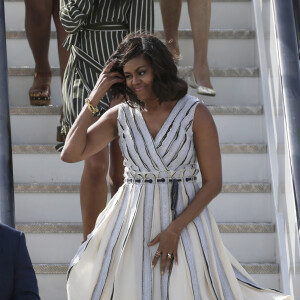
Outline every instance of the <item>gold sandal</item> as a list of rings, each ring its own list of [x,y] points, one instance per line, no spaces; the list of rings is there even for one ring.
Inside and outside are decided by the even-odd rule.
[[[50,100],[51,100],[50,96],[51,92],[50,91],[50,84],[44,84],[37,88],[30,87],[29,94],[30,104],[34,106],[46,106],[50,104]],[[40,77],[50,77],[52,76],[51,71],[45,72],[39,72],[35,71],[34,75],[34,79],[35,79],[39,76]]]

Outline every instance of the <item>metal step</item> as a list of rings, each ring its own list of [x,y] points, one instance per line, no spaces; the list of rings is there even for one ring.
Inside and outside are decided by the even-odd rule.
[[[239,68],[230,67],[226,68],[210,68],[210,76],[213,77],[259,77],[259,69],[256,67],[249,67]],[[12,66],[8,68],[8,76],[34,76],[34,68],[26,66],[19,67]],[[178,68],[180,76],[185,77],[189,76],[193,70],[192,66],[182,66]],[[51,67],[52,76],[58,76],[60,75],[58,67]]]
[[[269,263],[263,263],[259,264],[255,263],[249,263],[245,264],[242,264],[242,265],[248,273],[253,274],[278,274],[279,270],[279,265],[274,263],[275,264]],[[37,275],[38,274],[66,274],[68,268],[68,264],[34,264],[34,269]]]
[[[260,89],[260,84],[259,77],[212,77],[211,80],[214,87],[217,92],[215,97],[202,96],[198,94],[195,89],[189,88],[188,93],[204,100],[205,103],[209,105],[215,105],[222,106],[227,105],[246,106],[261,105],[260,97],[259,93]],[[23,76],[9,76],[8,80],[10,95],[10,105],[17,106],[27,106],[29,102],[28,92],[33,82],[33,76]],[[59,76],[53,76],[51,83],[51,101],[52,105],[62,105],[61,81]]]
[[[207,107],[213,115],[263,115],[263,109],[261,105],[251,106],[235,106],[229,105],[213,106],[207,105]],[[53,105],[49,106],[10,106],[10,115],[60,115],[60,106]]]
[[[82,233],[82,223],[16,223],[16,229],[21,231],[26,234],[33,233],[39,234],[60,233]],[[218,223],[218,226],[220,233],[275,233],[275,225],[272,223]]]
[[[212,83],[218,94],[214,97],[210,97],[198,95],[195,89],[189,88],[188,93],[204,100],[205,103],[209,105],[216,105],[220,106],[225,105],[242,105],[247,106],[260,104],[259,85],[259,69],[256,67],[243,67],[241,68],[227,67],[225,68],[211,68],[210,70]],[[25,106],[29,104],[28,92],[33,80],[34,68],[29,66],[17,67],[8,67],[9,78],[8,79],[10,95],[10,105],[17,106]],[[52,68],[53,75],[51,85],[52,98],[51,103],[54,105],[62,105],[61,83],[58,66]],[[179,72],[180,76],[185,77],[189,76],[192,71],[192,66],[185,66],[183,67],[179,67]],[[18,89],[15,88],[17,85]]]
[[[261,106],[214,106],[208,106],[214,117],[219,133],[219,139],[220,143],[252,143],[258,144],[265,143],[266,139],[264,127],[264,121]],[[59,124],[60,112],[60,108],[51,106],[42,108],[36,107],[11,107],[11,118],[12,138],[13,144],[52,144],[56,143],[56,128]],[[22,127],[22,131],[18,130]],[[31,134],[23,134],[25,132]]]
[[[249,28],[253,28],[251,5],[251,0],[220,0],[213,0],[212,3],[211,28]],[[5,11],[6,27],[12,29],[19,29],[24,28],[25,10],[24,0],[5,0]],[[190,28],[190,23],[187,8],[187,3],[183,0],[182,11],[179,26],[179,28]],[[154,4],[155,24],[155,28],[163,28],[159,1],[155,1]],[[52,30],[56,29],[52,20],[51,25]]]
[[[43,223],[25,223],[17,224],[17,228],[26,233],[27,244],[31,258],[34,263],[68,263],[73,257],[81,243],[82,239],[82,232],[81,223]],[[237,260],[245,262],[255,262],[260,263],[268,261],[271,262],[276,262],[276,256],[274,251],[275,245],[275,225],[271,223],[218,223],[218,227],[225,246]]]
[[[220,145],[221,153],[232,154],[236,153],[243,154],[251,153],[254,154],[263,153],[267,153],[267,145],[265,144],[222,144]],[[57,154],[57,152],[55,148],[55,144],[16,144],[12,145],[12,153],[15,154]]]
[[[256,54],[255,49],[254,31],[247,29],[214,29],[210,31],[208,51],[208,62],[211,67],[225,68],[226,67],[248,67],[256,65],[255,54]],[[8,67],[13,66],[34,66],[34,61],[32,53],[27,40],[25,30],[9,30],[6,32],[7,44],[7,50],[10,55],[8,57]],[[181,66],[193,64],[194,52],[191,29],[183,29],[179,31],[179,44],[182,57],[179,62]],[[50,65],[57,66],[59,62],[57,50],[56,32],[52,30],[51,35],[49,57]],[[162,29],[158,29],[155,33],[156,36],[163,40],[164,40],[164,32]],[[20,49],[22,49],[22,55],[20,55]],[[220,49],[222,49],[222,55],[220,55]]]
[[[80,182],[81,176],[83,169],[83,162],[81,162],[70,164],[61,161],[59,153],[52,153],[26,154],[13,154],[13,164],[14,180],[17,182],[22,182],[26,183],[35,182],[43,183],[50,182]],[[226,182],[253,182],[257,181],[262,182],[270,181],[269,163],[267,153],[242,153],[223,153],[222,158],[223,180]]]
[[[255,32],[250,29],[211,29],[209,33],[209,39],[228,39],[232,40],[239,39],[255,39]],[[6,32],[6,39],[27,39],[25,29],[16,30],[14,29],[7,29]],[[179,33],[179,39],[192,39],[192,33],[191,29],[180,29],[178,33]],[[155,29],[154,35],[160,39],[165,39],[164,29]],[[50,31],[50,39],[56,39],[57,37],[56,31]]]
[[[79,193],[79,183],[15,183],[14,188],[15,193]],[[224,183],[222,189],[222,193],[271,193],[271,185],[268,183]]]
[[[81,222],[81,215],[79,191],[79,184],[58,184],[16,183],[15,190],[16,222]],[[217,222],[232,222],[236,223],[245,222],[273,222],[271,185],[268,183],[224,183],[222,191],[209,205],[211,211]],[[107,198],[110,199],[110,194]],[[232,207],[236,209],[229,209]]]
[[[75,182],[80,180],[82,168],[82,163],[70,164],[66,164],[61,161],[59,157],[59,153],[55,150],[55,144],[46,145],[38,144],[27,144],[25,145],[13,145],[13,156],[14,176],[16,181],[23,182],[43,182],[54,181],[58,182],[66,180]],[[238,180],[243,181],[251,181],[256,179],[263,181],[268,180],[269,173],[268,172],[267,150],[265,144],[221,144],[223,175],[225,181],[229,182]],[[260,168],[259,176],[256,172],[257,168]],[[244,158],[247,154],[247,159]],[[227,166],[231,166],[229,169]]]
[[[67,273],[63,272],[58,274],[44,273],[37,273],[38,284],[39,286],[41,299],[46,300],[67,300],[66,289],[66,274]],[[249,269],[256,268],[252,271],[257,272],[251,274],[255,281],[261,285],[267,287],[279,290],[280,286],[279,281],[280,281],[280,277],[279,273],[274,272],[280,267],[277,265],[273,266],[268,264],[243,264],[243,266]],[[42,267],[35,265],[36,270],[40,271]],[[266,270],[270,273],[260,273],[260,271]],[[47,268],[48,267],[43,267],[46,271]],[[64,268],[67,269],[67,266]]]

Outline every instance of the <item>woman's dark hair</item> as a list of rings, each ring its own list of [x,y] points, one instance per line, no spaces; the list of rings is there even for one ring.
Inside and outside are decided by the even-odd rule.
[[[172,55],[164,44],[159,39],[152,35],[140,33],[131,33],[125,37],[117,49],[112,55],[109,60],[109,62],[116,59],[116,62],[110,71],[119,71],[124,77],[123,69],[124,65],[130,60],[141,55],[150,62],[153,69],[154,74],[153,91],[158,98],[160,102],[167,101],[174,101],[182,98],[187,92],[187,83],[182,79],[178,77],[178,71]],[[111,89],[113,96],[123,95],[126,102],[130,105],[135,105],[144,106],[135,93],[123,84],[114,84]]]

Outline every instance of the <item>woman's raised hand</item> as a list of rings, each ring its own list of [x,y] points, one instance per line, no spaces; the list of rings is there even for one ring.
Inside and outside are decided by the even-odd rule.
[[[89,97],[90,102],[94,99],[101,100],[99,99],[103,98],[106,93],[111,87],[113,84],[120,83],[124,82],[124,77],[117,71],[115,71],[111,72],[111,70],[114,65],[117,61],[117,59],[115,59],[109,63],[102,71]]]
[[[168,274],[170,272],[170,268],[173,261],[173,259],[177,265],[178,263],[178,259],[177,252],[179,237],[180,235],[174,231],[169,227],[167,229],[163,231],[159,234],[149,243],[148,242],[148,246],[152,246],[156,244],[157,243],[159,243],[157,250],[154,256],[154,258],[152,262],[152,268],[154,268],[158,262],[159,258],[161,259],[160,264],[160,268],[161,274],[164,274],[166,266]]]

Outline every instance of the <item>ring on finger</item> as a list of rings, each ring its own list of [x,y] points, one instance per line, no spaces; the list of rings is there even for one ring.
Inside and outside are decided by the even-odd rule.
[[[161,256],[161,252],[160,251],[156,251],[155,255],[153,256],[157,258]]]
[[[168,259],[172,259],[173,257],[174,256],[170,253],[167,254]]]

